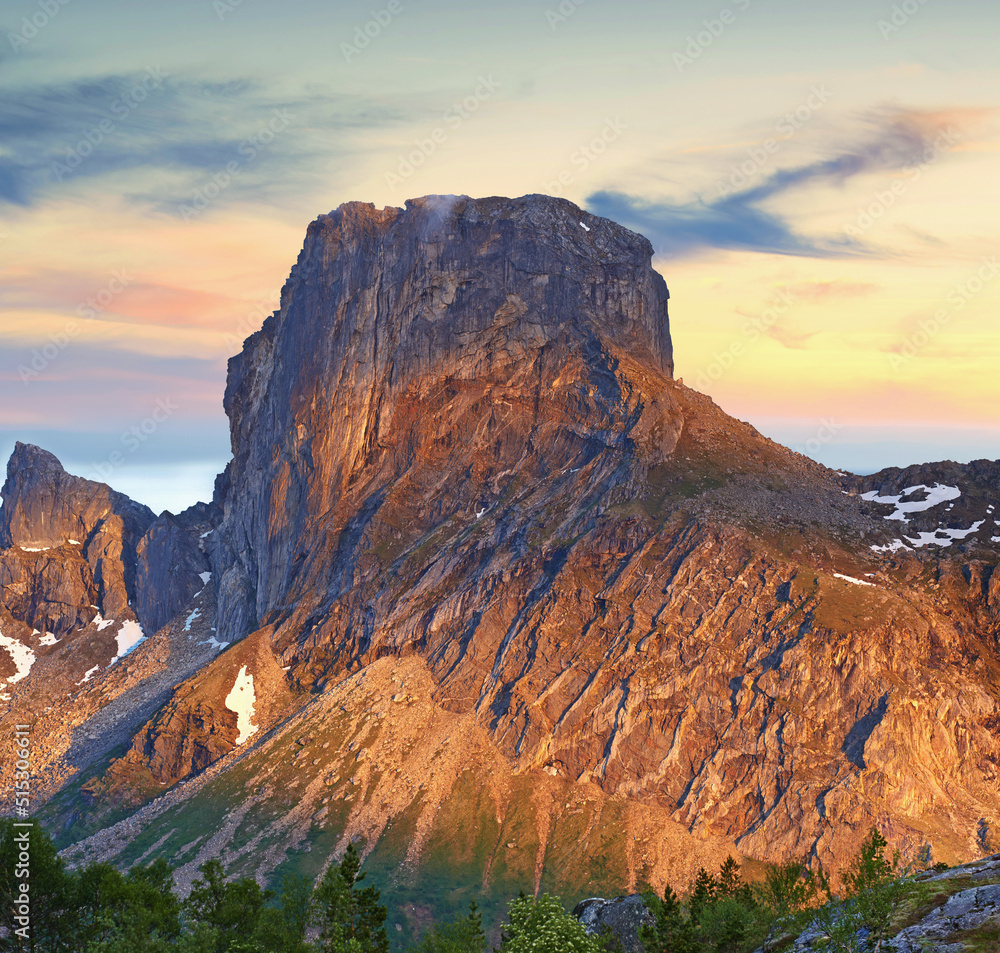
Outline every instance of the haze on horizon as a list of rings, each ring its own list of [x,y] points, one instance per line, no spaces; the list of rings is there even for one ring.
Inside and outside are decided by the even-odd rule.
[[[36,2],[16,0],[0,16],[0,112],[0,349],[0,455],[19,438],[55,452],[71,472],[107,481],[157,509],[175,509],[211,495],[212,479],[228,459],[228,427],[222,408],[226,361],[273,309],[310,220],[350,199],[391,206],[427,193],[483,195],[559,194],[648,235],[670,289],[677,376],[774,438],[831,466],[863,472],[916,462],[998,456],[997,206],[996,7],[971,0],[818,6],[753,0],[663,5],[574,0],[498,3],[400,0],[337,4],[267,0],[185,0],[167,5],[65,2],[51,16]]]

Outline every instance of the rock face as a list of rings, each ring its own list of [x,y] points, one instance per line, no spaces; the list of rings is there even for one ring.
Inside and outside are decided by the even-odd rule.
[[[629,438],[660,442],[667,453],[673,436],[657,407],[639,423],[640,407],[617,387],[612,349],[621,349],[668,378],[673,370],[665,283],[651,267],[652,248],[646,240],[609,221],[592,217],[565,201],[532,196],[517,200],[434,197],[408,202],[405,210],[350,203],[311,224],[300,257],[282,293],[282,307],[231,363],[226,398],[234,448],[219,555],[220,615],[232,639],[303,593],[303,564],[317,547],[335,546],[313,570],[334,575],[323,595],[333,597],[352,583],[343,561],[383,493],[409,473],[431,447],[443,462],[450,456],[484,456],[459,491],[435,502],[444,518],[447,508],[492,505],[505,469],[511,475],[528,454],[544,468],[584,462],[605,445],[623,446]]]
[[[139,542],[136,552],[136,611],[144,629],[149,632],[156,632],[185,607],[206,584],[210,566],[203,542],[213,533],[214,522],[212,508],[204,504],[197,504],[178,516],[165,512],[152,523]]]
[[[105,485],[67,474],[55,456],[36,447],[18,442],[10,459],[0,507],[0,548],[7,551],[0,565],[4,587],[4,604],[14,617],[39,630],[61,635],[94,618],[93,605],[109,619],[135,619],[131,606],[135,593],[136,548],[155,514]]]
[[[617,940],[623,953],[645,953],[645,948],[640,939],[639,932],[642,926],[654,927],[655,919],[640,895],[630,895],[607,900],[600,898],[592,898],[582,901],[574,908],[573,913],[585,926],[589,934],[599,936],[608,930]]]

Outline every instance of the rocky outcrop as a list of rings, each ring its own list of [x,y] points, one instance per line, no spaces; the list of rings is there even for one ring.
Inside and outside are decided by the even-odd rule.
[[[0,507],[0,548],[6,550],[0,563],[4,586],[3,602],[13,615],[35,628],[61,634],[93,618],[92,606],[97,606],[105,617],[118,620],[135,618],[130,606],[135,596],[136,547],[154,518],[153,512],[107,486],[66,473],[56,457],[40,448],[18,442],[7,466],[7,479],[2,489],[3,503]]]
[[[970,888],[953,895],[943,906],[936,909],[918,923],[902,931],[890,942],[889,947],[899,953],[924,953],[928,950],[936,950],[942,953],[964,953],[968,948],[962,940],[980,934],[983,940],[1000,944],[1000,883],[986,886]]]
[[[572,912],[584,925],[588,933],[599,937],[609,933],[620,946],[622,953],[645,953],[645,948],[640,938],[640,931],[643,926],[655,927],[655,919],[640,895],[630,895],[607,900],[600,898],[591,898],[581,901]]]
[[[233,451],[219,556],[220,610],[230,640],[303,593],[303,565],[319,547],[328,551],[314,571],[334,575],[323,587],[323,598],[351,585],[341,560],[383,494],[432,448],[444,461],[453,450],[482,457],[457,494],[434,492],[442,520],[453,508],[490,507],[504,478],[530,453],[544,469],[580,464],[606,445],[624,446],[629,438],[660,442],[667,453],[674,435],[661,406],[646,413],[617,386],[612,346],[669,378],[672,368],[665,282],[651,267],[652,248],[646,240],[613,223],[587,214],[566,201],[530,196],[518,200],[433,197],[408,202],[405,210],[350,203],[310,225],[303,250],[282,293],[282,307],[231,362],[225,401],[231,420]]]

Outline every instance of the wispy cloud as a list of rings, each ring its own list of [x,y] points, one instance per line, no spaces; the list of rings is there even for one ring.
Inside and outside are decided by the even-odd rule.
[[[891,173],[920,166],[930,154],[941,155],[943,138],[953,138],[970,111],[923,112],[893,108],[873,113],[863,118],[864,131],[857,141],[835,150],[827,157],[774,172],[758,185],[716,198],[699,197],[680,203],[648,199],[606,190],[592,194],[587,201],[590,211],[626,224],[648,236],[659,254],[677,256],[695,253],[705,248],[738,249],[817,258],[867,256],[876,253],[860,240],[842,235],[812,236],[803,234],[785,214],[766,209],[765,204],[794,191],[819,186],[842,186],[858,176],[879,172]]]
[[[321,175],[327,164],[349,150],[344,133],[382,126],[406,117],[398,104],[310,90],[281,101],[259,82],[246,79],[209,83],[191,77],[167,75],[156,65],[139,74],[106,76],[63,83],[3,89],[0,116],[0,203],[29,206],[82,180],[113,177],[132,170],[145,170],[150,176],[129,199],[171,210],[175,203],[190,200],[193,191],[230,162],[240,161],[242,173],[219,201],[233,201],[253,192],[257,201],[268,201],[293,184],[301,190],[304,180]],[[274,134],[272,116],[280,109],[287,118],[279,134]],[[114,179],[112,187],[122,188],[120,179]]]

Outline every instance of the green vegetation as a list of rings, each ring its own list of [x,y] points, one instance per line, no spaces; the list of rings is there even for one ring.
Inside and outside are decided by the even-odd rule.
[[[0,953],[380,953],[390,953],[386,911],[378,887],[366,884],[358,849],[350,842],[341,860],[313,878],[287,868],[277,890],[264,889],[253,877],[230,877],[216,858],[203,863],[185,901],[176,895],[171,867],[164,858],[123,872],[102,861],[67,871],[53,841],[36,821],[18,823],[0,819]],[[887,859],[885,838],[874,828],[843,875],[843,894],[835,897],[824,874],[797,862],[766,867],[759,882],[744,882],[737,862],[729,856],[715,875],[701,868],[683,901],[669,885],[659,897],[649,890],[642,895],[651,916],[638,932],[647,953],[749,953],[767,941],[771,950],[786,950],[807,926],[814,932],[813,948],[828,953],[870,953],[886,949],[886,940],[974,882],[971,876],[955,876],[946,882],[915,879],[900,866],[898,853]],[[533,898],[522,893],[509,903],[497,953],[620,953],[622,945],[613,934],[590,935],[557,896],[545,893]],[[473,896],[465,912],[428,927],[406,948],[412,953],[487,953],[487,940],[478,903]],[[951,938],[971,951],[996,949],[1000,931],[989,922]],[[487,843],[497,833],[484,824]],[[920,852],[925,867],[930,858],[930,850]],[[29,858],[30,877],[25,876],[24,856]]]

